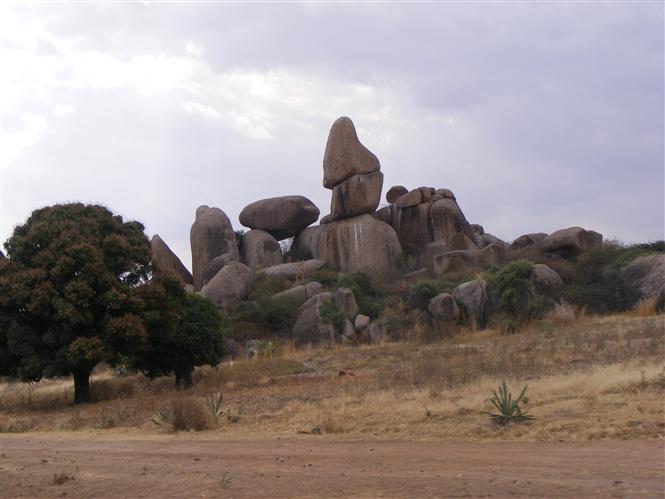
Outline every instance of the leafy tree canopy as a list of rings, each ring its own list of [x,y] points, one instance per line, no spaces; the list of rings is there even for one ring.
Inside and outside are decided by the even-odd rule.
[[[94,366],[103,361],[113,363],[143,341],[146,332],[142,317],[144,309],[135,290],[151,276],[150,245],[139,222],[124,222],[122,218],[101,206],[74,203],[51,206],[34,211],[25,223],[16,227],[12,236],[5,245],[9,259],[0,268],[0,369],[5,374],[29,380],[73,374],[75,382],[75,403],[90,401],[89,376]]]

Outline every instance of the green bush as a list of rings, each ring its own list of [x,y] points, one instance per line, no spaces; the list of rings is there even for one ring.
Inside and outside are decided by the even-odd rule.
[[[444,281],[433,279],[422,279],[410,286],[406,295],[406,303],[409,308],[414,309],[419,308],[423,310],[426,310],[430,300],[436,296],[442,293],[450,290]]]
[[[338,278],[337,287],[352,289],[360,313],[374,319],[379,317],[384,307],[385,297],[379,290],[375,288],[369,276],[363,273],[355,273],[347,275],[343,275]]]
[[[628,295],[622,286],[619,277],[620,271],[637,257],[665,253],[665,242],[663,241],[626,246],[613,240],[605,243],[602,247],[588,251],[578,256],[575,262],[573,275],[571,283],[567,290],[567,298],[571,303],[581,306],[586,306],[591,313],[603,313],[623,311],[634,305],[635,297]]]
[[[338,280],[340,276],[339,272],[326,267],[320,269],[307,274],[306,278],[306,282],[312,282],[316,281],[323,285],[326,290],[332,290],[336,289]]]
[[[529,280],[534,269],[534,264],[526,260],[516,260],[500,268],[495,268],[488,271],[485,276],[487,287],[495,314],[495,320],[501,324],[504,330],[512,332],[518,329],[528,321],[542,314],[543,308],[542,300],[530,298],[528,286]]]

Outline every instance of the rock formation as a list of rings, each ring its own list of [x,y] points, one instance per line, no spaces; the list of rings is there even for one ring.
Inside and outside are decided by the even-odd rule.
[[[486,306],[488,301],[485,282],[480,280],[474,280],[460,284],[454,289],[452,295],[456,302],[463,306],[466,316],[469,322],[481,328],[485,328],[486,318]]]
[[[306,197],[297,195],[290,195],[265,199],[254,202],[245,207],[240,213],[239,218],[241,224],[252,229],[258,229],[268,232],[278,240],[294,236],[317,220],[320,213],[319,209]]]
[[[441,322],[455,323],[459,320],[460,314],[459,308],[452,295],[445,293],[441,293],[433,298],[429,301],[427,309],[431,316]]]
[[[389,270],[394,267],[396,260],[402,252],[397,236],[391,227],[370,215],[366,214],[338,221],[317,227],[308,228],[295,238],[294,245],[299,250],[311,253],[314,257],[323,261],[332,267],[339,269],[344,272],[357,272],[376,273]]]
[[[320,269],[324,265],[323,261],[315,259],[291,263],[285,263],[278,265],[264,268],[260,272],[268,275],[287,278],[293,280],[300,279],[307,273]]]
[[[375,273],[389,270],[395,266],[396,260],[402,251],[395,231],[389,225],[371,216],[380,202],[383,179],[378,158],[359,142],[353,123],[348,117],[342,117],[335,121],[330,131],[323,162],[323,186],[332,190],[331,213],[323,218],[320,226],[303,230],[294,240],[295,248],[323,261],[332,267],[347,272],[364,272]]]
[[[311,298],[323,292],[323,287],[321,283],[314,281],[303,285],[299,285],[276,294],[271,298],[274,300],[280,300],[289,301],[301,305]]]
[[[196,218],[190,230],[190,236],[192,255],[193,283],[195,290],[200,290],[203,285],[203,272],[206,265],[216,257],[227,254],[231,261],[239,261],[239,250],[230,220],[224,212],[219,208],[203,205],[196,210]]]
[[[162,239],[159,235],[155,234],[151,240],[151,249],[153,261],[162,272],[168,273],[180,280],[184,285],[193,283],[193,277],[187,268],[183,265],[181,261]]]
[[[402,195],[409,193],[405,186],[397,185],[392,187],[387,191],[386,195],[386,199],[388,203],[395,203]]]
[[[628,305],[632,305],[642,299],[647,298],[656,298],[661,288],[665,283],[665,254],[658,254],[638,257],[620,271],[619,276],[619,283]]]
[[[581,227],[570,227],[570,228],[558,230],[544,238],[540,242],[540,246],[543,251],[560,254],[563,256],[573,256],[587,250],[601,247],[603,238],[602,235],[594,231],[586,230]]]
[[[234,308],[248,295],[251,290],[253,279],[253,273],[251,269],[242,263],[237,262],[233,262],[226,265],[205,285],[201,291],[201,296],[209,299],[215,303],[221,311],[228,312]]]
[[[324,176],[323,183],[324,187],[331,189],[338,184],[354,175],[371,173],[380,169],[379,159],[372,153],[359,141],[353,122],[347,117],[341,117],[334,122],[330,131],[324,155]]]
[[[240,258],[243,263],[253,269],[259,269],[281,264],[283,263],[283,257],[279,243],[272,235],[265,231],[257,229],[252,229],[241,236],[240,241]]]

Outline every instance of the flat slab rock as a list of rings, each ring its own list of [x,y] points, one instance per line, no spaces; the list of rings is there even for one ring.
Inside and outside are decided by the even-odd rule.
[[[265,268],[259,272],[267,275],[283,277],[290,279],[294,279],[299,276],[320,269],[325,263],[321,260],[316,259],[306,260],[306,261],[290,263],[286,263]]]

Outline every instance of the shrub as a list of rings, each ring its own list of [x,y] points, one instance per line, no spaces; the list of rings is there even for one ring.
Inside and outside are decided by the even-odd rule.
[[[406,299],[406,305],[413,309],[418,308],[426,310],[430,300],[436,296],[448,290],[448,288],[443,281],[432,279],[422,279],[410,286],[407,292]]]
[[[512,395],[509,391],[505,379],[498,388],[498,391],[493,391],[493,397],[489,400],[497,410],[498,414],[487,412],[482,413],[489,415],[493,423],[504,426],[512,422],[524,422],[534,419],[521,409],[520,404],[525,404],[529,401],[526,396],[526,392],[528,385],[525,385],[517,399],[513,400]]]
[[[485,277],[488,289],[496,314],[496,320],[502,325],[503,329],[509,332],[514,332],[531,319],[541,316],[543,312],[543,305],[542,300],[530,297],[528,287],[529,279],[534,269],[533,263],[526,260],[516,260],[499,269],[495,268],[488,271]]]
[[[375,288],[369,276],[363,273],[354,273],[340,276],[337,282],[337,287],[350,288],[353,293],[359,309],[359,313],[369,316],[371,318],[378,318],[383,309],[385,298],[379,290]]]
[[[325,267],[310,273],[306,276],[306,282],[311,282],[315,281],[321,283],[326,290],[336,289],[337,283],[340,276],[339,272],[329,268]]]
[[[627,246],[615,241],[605,242],[601,248],[591,250],[580,255],[575,262],[573,277],[567,292],[567,297],[569,301],[577,305],[586,305],[591,312],[602,313],[624,311],[632,307],[635,303],[635,297],[628,295],[622,286],[619,277],[620,270],[629,264],[636,258],[665,252],[665,242],[661,241]]]
[[[171,423],[173,431],[201,431],[210,428],[210,423],[201,405],[191,398],[181,398],[173,401],[171,406],[172,408],[172,419]]]

